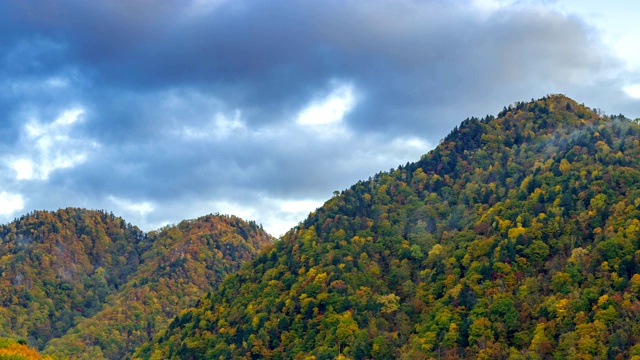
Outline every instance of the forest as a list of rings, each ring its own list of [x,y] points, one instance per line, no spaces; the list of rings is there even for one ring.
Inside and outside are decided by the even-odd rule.
[[[271,359],[467,359],[613,359],[640,358],[640,143],[640,125],[622,116],[606,116],[559,94],[529,102],[519,102],[502,110],[497,117],[471,118],[462,122],[433,150],[417,161],[376,175],[336,195],[242,269],[226,278],[218,290],[206,294],[195,307],[177,314],[169,326],[136,351],[134,359],[216,359],[220,358]]]
[[[262,247],[274,241],[260,226],[233,216],[210,215],[147,233],[108,212],[69,208],[54,212],[36,211],[0,228],[0,336],[19,339],[46,353],[64,358],[97,359],[118,359],[124,357],[166,325],[167,321],[221,282],[225,275],[239,269],[241,263],[252,259]]]
[[[0,336],[16,339],[0,342],[0,346],[30,346],[57,358],[166,359],[640,359],[640,124],[621,115],[608,116],[562,95],[553,95],[508,106],[495,116],[466,119],[422,158],[363,180],[338,193],[276,241],[258,225],[233,216],[211,215],[146,233],[108,212],[77,209],[32,213],[0,228]]]

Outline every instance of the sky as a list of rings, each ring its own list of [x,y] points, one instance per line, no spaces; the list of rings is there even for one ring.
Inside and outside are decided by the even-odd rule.
[[[640,117],[640,22],[640,3],[635,1],[381,0],[260,0],[134,0],[110,1],[9,0],[0,2],[0,222],[5,223],[31,211],[76,207],[108,210],[147,231],[210,213],[232,214],[261,223],[273,236],[281,235],[338,192],[377,173],[420,159],[465,118],[497,114],[506,105],[560,92],[604,113]]]

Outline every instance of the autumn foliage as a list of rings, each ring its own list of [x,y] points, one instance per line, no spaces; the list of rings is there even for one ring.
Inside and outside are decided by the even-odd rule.
[[[469,118],[451,132],[438,147],[415,162],[381,173],[336,195],[248,265],[226,279],[219,290],[203,296],[195,307],[181,312],[153,341],[139,348],[134,357],[146,359],[216,359],[220,358],[323,359],[430,359],[533,359],[554,358],[569,359],[632,358],[640,356],[640,233],[640,125],[621,116],[605,116],[562,95],[555,95],[505,108],[497,117]]]
[[[31,348],[24,344],[13,340],[0,338],[0,360],[53,360],[53,358],[46,356],[41,356],[35,349]]]
[[[182,309],[191,305],[208,291],[213,290],[228,273],[238,270],[241,264],[253,258],[261,248],[274,241],[260,226],[233,216],[209,215],[146,233],[109,212],[70,208],[54,212],[36,211],[0,228],[0,335],[27,339],[28,343],[47,353],[65,357],[93,359],[112,359],[121,358],[147,340]]]

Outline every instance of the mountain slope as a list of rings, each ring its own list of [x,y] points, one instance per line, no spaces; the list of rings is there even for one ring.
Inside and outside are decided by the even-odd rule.
[[[89,317],[98,312],[108,296],[116,291],[139,265],[141,254],[151,246],[149,240],[143,232],[119,218],[105,212],[71,208],[53,212],[37,211],[24,216],[9,224],[0,226],[0,336],[27,338],[31,344],[41,349],[49,339],[62,335],[82,317]]]
[[[26,339],[32,345],[50,354],[66,357],[98,359],[102,358],[119,359],[132,351],[167,323],[181,309],[191,305],[206,292],[212,290],[229,273],[237,270],[242,263],[254,258],[262,247],[273,242],[273,238],[253,222],[247,222],[234,216],[210,215],[147,233],[108,212],[69,208],[54,212],[36,211],[0,227],[0,336]]]
[[[152,342],[141,347],[133,357],[157,359],[197,358],[300,358],[331,359],[336,357],[385,359],[468,358],[629,358],[640,355],[640,336],[640,126],[621,117],[605,117],[559,94],[505,108],[496,118],[467,119],[420,161],[358,183],[330,200],[251,263],[226,279],[219,290],[202,298],[195,308],[183,311]]]
[[[0,338],[0,360],[52,360],[54,359],[48,356],[42,356],[34,349],[30,348],[23,343],[8,339]]]
[[[208,215],[195,220],[184,221],[175,226],[170,226],[149,235],[153,246],[141,256],[142,263],[118,292],[109,298],[102,310],[90,318],[83,320],[60,339],[54,339],[48,343],[45,353],[66,357],[93,359],[118,359],[124,357],[152,336],[157,330],[166,327],[168,320],[175,316],[179,310],[194,304],[196,300],[219,284],[226,275],[239,269],[242,263],[252,259],[262,247],[273,242],[272,238],[253,222],[247,222],[234,216]]]

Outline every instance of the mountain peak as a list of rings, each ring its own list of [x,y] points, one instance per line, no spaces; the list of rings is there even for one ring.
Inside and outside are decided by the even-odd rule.
[[[192,305],[200,297],[220,283],[226,274],[236,271],[242,263],[254,258],[260,249],[273,242],[273,238],[254,222],[227,215],[209,215],[146,233],[109,212],[67,207],[56,211],[35,211],[0,227],[0,334],[25,339],[32,345],[62,358],[84,357],[94,359],[119,359],[148,339],[181,309]]]
[[[627,358],[640,353],[633,334],[640,333],[640,296],[640,262],[638,255],[640,228],[640,166],[640,126],[621,117],[606,117],[562,95],[550,95],[538,100],[505,107],[497,117],[467,119],[421,160],[360,182],[330,200],[268,250],[223,283],[220,290],[203,297],[197,306],[180,314],[153,342],[140,348],[134,358],[305,358],[327,359],[336,357],[386,359],[547,357]]]

